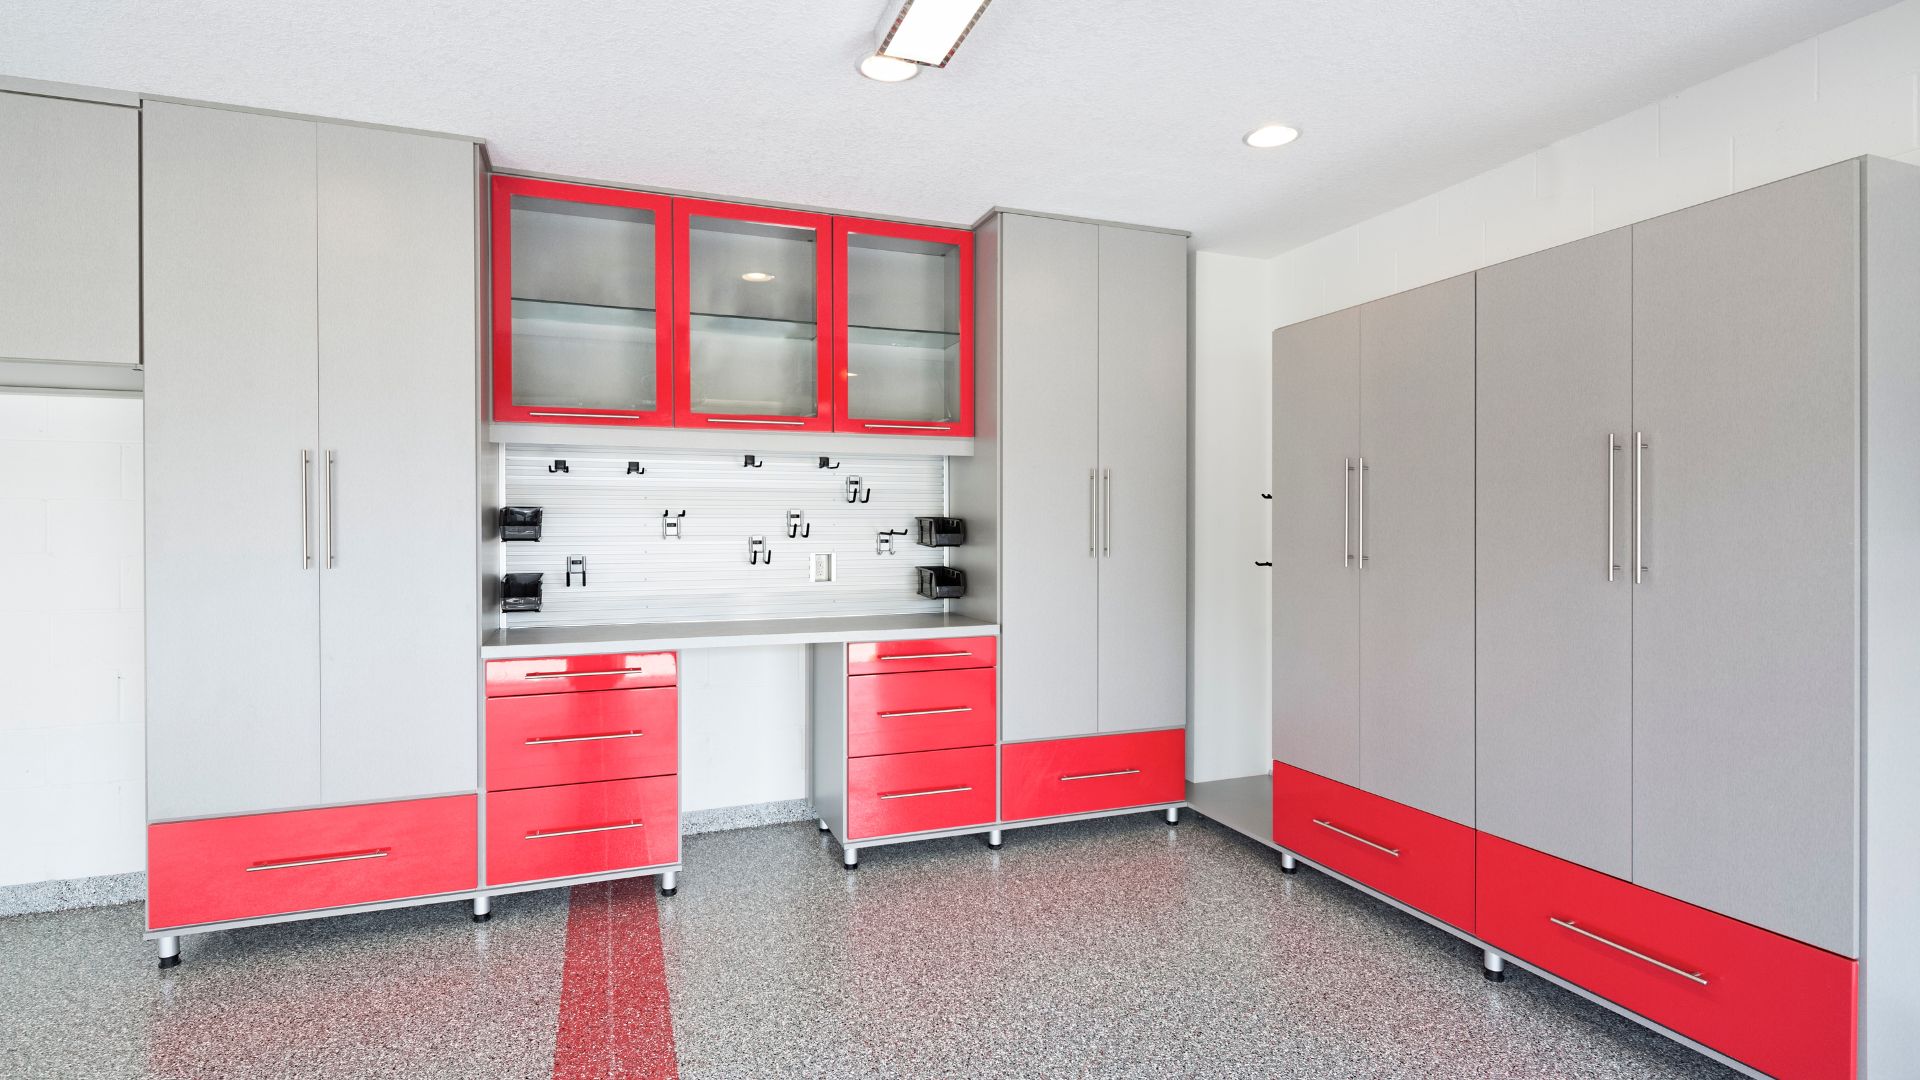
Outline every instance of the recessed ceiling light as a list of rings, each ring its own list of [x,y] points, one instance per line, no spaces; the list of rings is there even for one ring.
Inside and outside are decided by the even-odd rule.
[[[944,67],[980,17],[991,0],[903,0],[896,14],[884,14],[878,27],[879,42],[876,53],[934,67]],[[891,1],[885,7],[890,10],[893,5]]]
[[[763,283],[775,280],[775,275],[765,272],[754,271],[741,274],[741,280],[752,283]]]
[[[862,60],[859,66],[860,73],[870,79],[883,82],[900,82],[914,77],[918,72],[920,65],[910,61],[875,53]]]
[[[1268,124],[1255,129],[1244,136],[1244,141],[1248,146],[1256,148],[1272,148],[1286,145],[1294,141],[1301,135],[1297,128],[1283,124]]]

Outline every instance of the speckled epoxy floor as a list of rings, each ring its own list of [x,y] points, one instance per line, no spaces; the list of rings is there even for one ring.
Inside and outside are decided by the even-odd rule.
[[[1177,830],[1140,815],[1009,833],[999,853],[970,838],[866,850],[853,874],[808,823],[687,837],[681,892],[658,907],[679,1068],[684,1077],[1172,1077],[1732,1077],[1733,1073],[1522,971],[1497,986],[1479,978],[1477,950],[1309,870],[1282,877],[1270,851],[1192,815]],[[546,1077],[552,1075],[567,917],[563,892],[500,898],[490,925],[469,924],[464,907],[447,905],[188,938],[183,967],[157,973],[134,906],[0,918],[0,1075],[24,1077]]]

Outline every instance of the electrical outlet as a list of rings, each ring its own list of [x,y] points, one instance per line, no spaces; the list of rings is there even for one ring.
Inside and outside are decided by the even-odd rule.
[[[810,582],[817,583],[833,582],[834,578],[834,556],[830,553],[813,553],[810,557]]]

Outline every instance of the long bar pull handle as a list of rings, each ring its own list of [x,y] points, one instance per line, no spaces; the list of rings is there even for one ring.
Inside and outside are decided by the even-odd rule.
[[[1136,775],[1141,771],[1137,767],[1112,771],[1072,775],[1067,775],[1060,777],[1061,782]]]
[[[1365,478],[1368,468],[1363,455],[1358,459],[1357,482],[1357,552],[1360,570],[1364,570],[1369,558],[1366,552],[1364,523],[1366,502],[1365,495]]]
[[[626,732],[566,737],[545,737],[525,739],[524,746],[539,746],[626,739],[642,737],[644,732],[637,730]]]
[[[1401,857],[1400,849],[1390,848],[1340,828],[1329,821],[1320,819],[1312,819],[1313,824],[1393,857]]]
[[[800,420],[754,420],[732,419],[708,417],[705,422],[717,424],[724,424],[745,425],[802,426],[807,422]]]
[[[964,793],[974,789],[970,786],[955,787],[883,794],[879,795],[879,799],[886,800],[927,796],[954,793]]]
[[[1550,916],[1550,923],[1575,933],[1702,986],[1710,985],[1703,972],[1691,972],[1660,960],[1585,929],[1573,921]]]
[[[559,837],[641,828],[645,823],[638,821],[631,822],[562,830],[529,832],[524,838],[529,840]]]
[[[325,473],[325,504],[324,509],[325,531],[325,566],[330,569],[336,567],[336,521],[337,517],[336,496],[336,452],[330,450],[326,452]]]
[[[1102,542],[1103,556],[1111,557],[1112,511],[1111,478],[1111,468],[1103,470],[1102,511]]]
[[[1097,523],[1098,509],[1097,470],[1090,468],[1088,472],[1088,523],[1089,557],[1097,556]]]
[[[300,521],[302,560],[303,569],[310,569],[313,565],[311,515],[312,452],[304,449],[301,452],[300,511]]]
[[[1644,457],[1649,445],[1644,433],[1636,432],[1634,491],[1634,542],[1635,584],[1642,583],[1647,569],[1644,551]]]
[[[972,707],[952,707],[943,708],[900,711],[880,712],[876,715],[880,718],[890,718],[967,713],[973,711]]]
[[[1352,457],[1344,458],[1343,485],[1343,569],[1352,565],[1352,495],[1354,466]]]
[[[589,671],[538,672],[525,674],[521,677],[528,680],[537,680],[593,676],[632,675],[644,674],[644,669],[637,667]]]
[[[1616,458],[1621,448],[1614,433],[1608,434],[1607,478],[1607,525],[1606,554],[1607,580],[1613,582],[1621,568],[1616,558]]]
[[[964,651],[918,654],[897,654],[877,657],[876,659],[883,662],[890,661],[903,661],[928,659],[960,658],[973,656],[972,652]]]
[[[528,415],[542,417],[585,418],[599,420],[639,420],[645,418],[638,414],[599,412],[581,412],[529,410]]]
[[[272,863],[258,864],[244,868],[244,872],[253,872],[360,861],[387,857],[391,852],[387,849],[377,849],[371,851],[335,856],[294,860]]]

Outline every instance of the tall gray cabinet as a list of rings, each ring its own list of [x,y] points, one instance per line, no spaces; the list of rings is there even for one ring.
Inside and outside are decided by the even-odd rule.
[[[144,108],[145,435],[149,818],[160,821],[473,791],[476,783],[478,584],[477,148],[469,141],[150,101]]]

